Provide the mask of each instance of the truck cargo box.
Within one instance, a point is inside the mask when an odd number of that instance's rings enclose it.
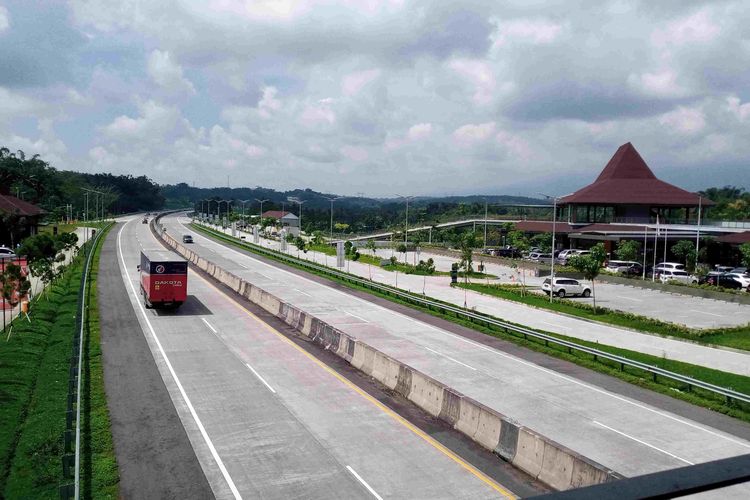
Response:
[[[144,299],[144,303],[147,308],[154,307],[179,307],[187,299],[187,278],[188,264],[186,260],[175,253],[167,251],[142,250],[139,267],[141,291]]]

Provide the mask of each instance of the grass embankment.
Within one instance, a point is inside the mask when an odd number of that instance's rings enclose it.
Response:
[[[569,361],[581,366],[619,378],[630,383],[698,405],[750,422],[750,407],[735,401],[727,402],[723,397],[660,377],[654,379],[651,374],[638,368],[622,367],[616,363],[574,350],[570,352],[564,347],[557,347],[553,344],[548,345],[542,340],[537,340],[532,337],[526,338],[503,328],[461,319],[450,313],[426,307],[410,301],[333,276],[325,272],[318,272],[308,269],[303,262],[292,263],[276,256],[270,258],[326,278],[350,288],[363,291],[455,323],[514,343],[527,348]],[[664,358],[554,334],[549,335],[591,347],[650,365],[655,366],[719,386],[733,389],[746,394],[750,394],[750,378]],[[219,233],[194,225],[194,229],[239,248],[256,252],[269,259],[267,254],[257,251],[259,247],[243,243]]]
[[[595,308],[589,304],[576,302],[576,299],[556,299],[551,302],[547,296],[529,292],[528,286],[525,293],[519,285],[489,285],[477,283],[459,283],[457,286],[504,299],[522,303],[532,306],[563,313],[581,318],[659,335],[675,337],[710,345],[718,345],[745,350],[750,350],[750,325],[731,328],[709,329],[699,330],[634,314],[601,307]]]
[[[44,294],[40,294],[32,305],[29,315],[31,322],[19,319],[14,323],[12,335],[7,343],[3,337],[0,347],[0,449],[0,498],[59,498],[59,486],[69,481],[63,478],[62,462],[61,458],[65,451],[63,438],[67,401],[70,361],[72,350],[79,290],[83,264],[81,255],[71,263],[63,274]],[[95,439],[110,440],[108,419]],[[103,387],[93,399],[104,400]],[[100,497],[95,489],[88,497]],[[90,292],[95,296],[95,288]]]
[[[81,222],[66,224],[64,223],[40,225],[39,230],[40,233],[47,233],[51,235],[53,232],[53,227],[58,226],[58,233],[73,232],[80,227],[91,227],[101,229],[105,227],[108,222],[97,222],[93,221],[85,222]]]

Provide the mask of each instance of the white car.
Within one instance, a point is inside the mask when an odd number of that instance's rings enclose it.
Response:
[[[666,283],[670,281],[675,281],[687,284],[698,284],[698,279],[695,275],[690,275],[687,271],[681,270],[674,270],[662,269],[659,273],[659,278],[662,283]]]
[[[730,272],[725,275],[731,276],[742,284],[742,288],[748,289],[750,286],[750,276],[746,273],[740,273]]]
[[[3,246],[0,246],[0,259],[7,258],[15,258],[16,256],[15,252],[11,249],[7,247]]]
[[[554,278],[554,285],[551,284],[551,278],[546,278],[542,285],[542,290],[548,294],[552,291],[556,295],[562,298],[571,295],[577,295],[585,297],[589,297],[591,294],[591,289],[587,286],[583,285],[577,280],[569,278]]]
[[[639,266],[640,264],[634,261],[630,261],[610,260],[605,268],[607,271],[614,272],[623,272],[629,270],[633,266]]]

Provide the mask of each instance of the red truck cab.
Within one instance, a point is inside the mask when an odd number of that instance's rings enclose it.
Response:
[[[169,307],[176,308],[186,301],[187,295],[187,278],[188,264],[186,260],[173,252],[165,251],[142,250],[140,262],[138,269],[140,273],[140,287],[146,308],[157,307]]]

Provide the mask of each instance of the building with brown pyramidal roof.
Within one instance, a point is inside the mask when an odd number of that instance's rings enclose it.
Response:
[[[560,218],[574,224],[599,223],[655,223],[658,217],[660,223],[684,224],[695,223],[698,218],[698,210],[714,204],[710,200],[658,179],[651,170],[632,144],[629,142],[620,146],[594,182],[569,195],[562,197],[559,202]]]

